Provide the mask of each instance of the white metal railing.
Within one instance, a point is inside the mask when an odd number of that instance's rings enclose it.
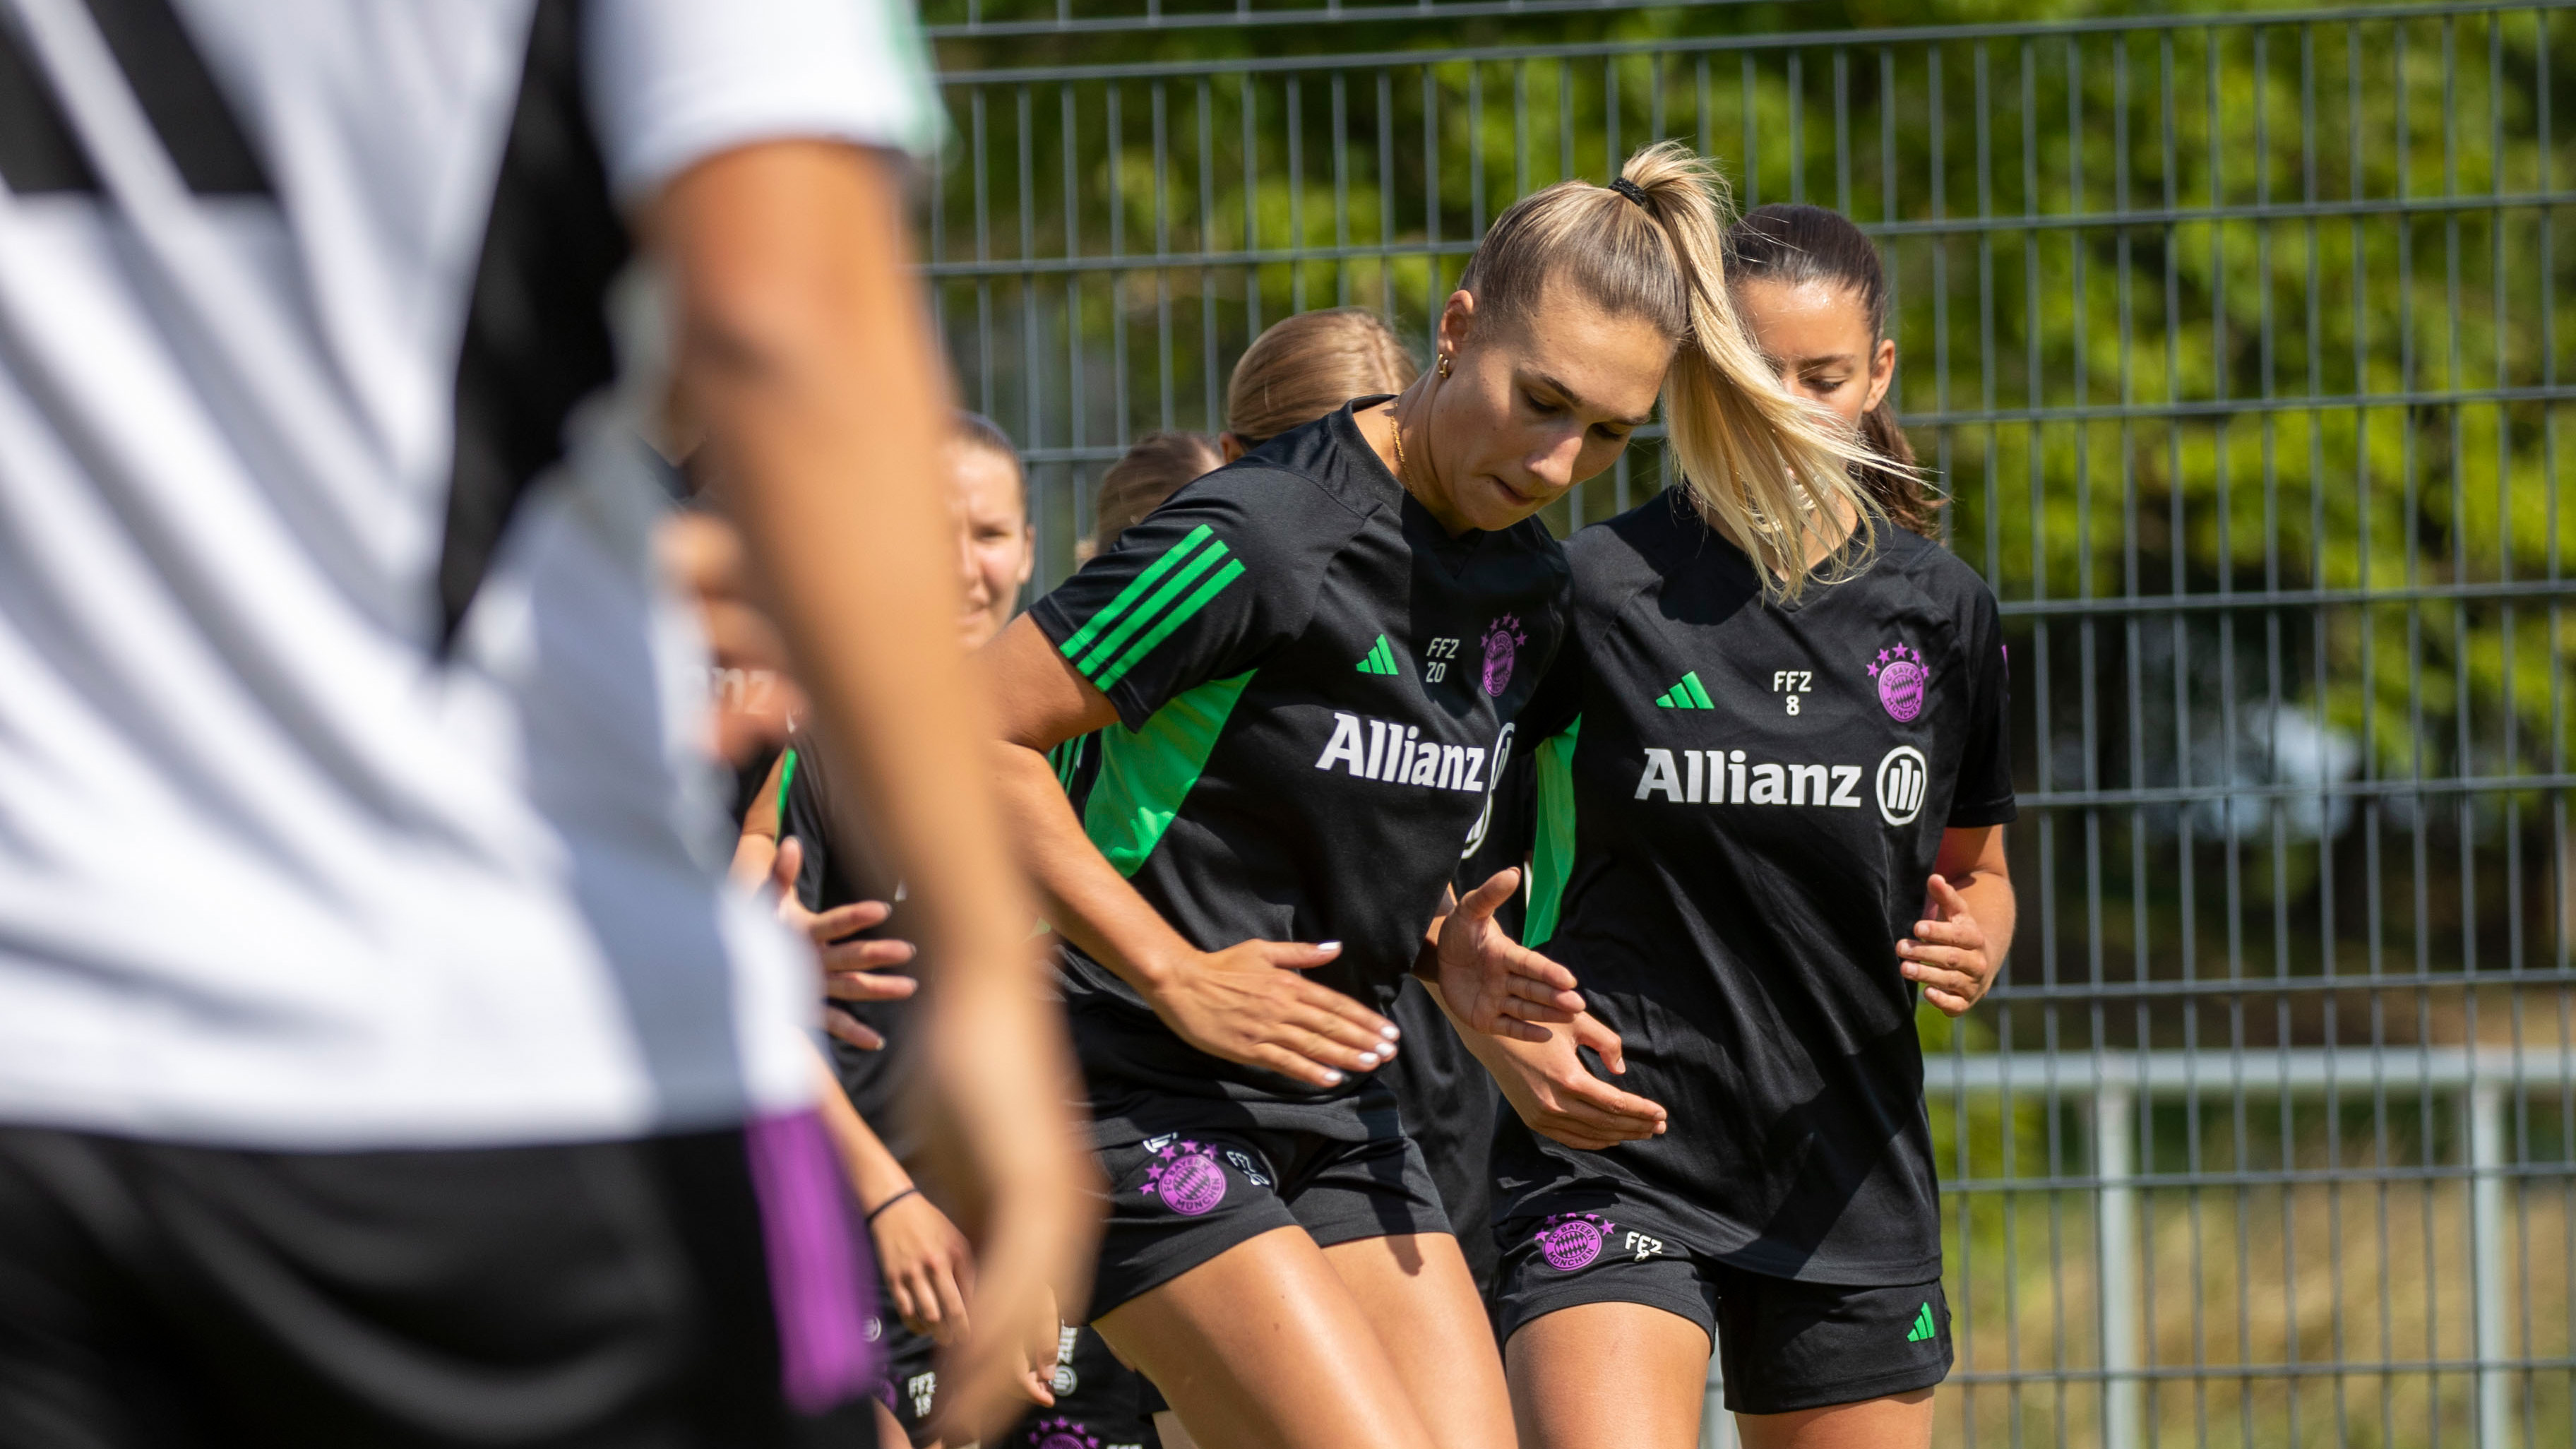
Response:
[[[2128,1051],[1935,1055],[1926,1059],[1926,1099],[1937,1103],[1965,1096],[2088,1102],[2093,1138],[2105,1449],[2136,1449],[2146,1442],[2141,1389],[2148,1372],[2135,1315],[2144,1250],[2138,1238],[2136,1112],[2139,1100],[2185,1100],[2199,1094],[2324,1099],[2399,1091],[2449,1097],[2462,1113],[2471,1205],[2469,1220],[2474,1353],[2478,1365],[2475,1449],[2508,1449],[2512,1443],[2503,1261],[2506,1103],[2510,1094],[2541,1088],[2557,1091],[2576,1079],[2576,1052],[2563,1047],[2453,1047]],[[1734,1449],[1738,1439],[1721,1403],[1722,1378],[1712,1358],[1702,1442],[1709,1449]]]

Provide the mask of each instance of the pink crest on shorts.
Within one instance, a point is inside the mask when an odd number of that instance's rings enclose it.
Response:
[[[1913,721],[1922,712],[1930,677],[1919,652],[1901,642],[1879,651],[1868,672],[1877,682],[1877,692],[1886,714],[1900,723]]]
[[[1548,1216],[1534,1237],[1549,1265],[1560,1271],[1573,1271],[1587,1266],[1598,1257],[1615,1223],[1590,1213],[1571,1213]]]
[[[1167,1207],[1184,1216],[1201,1216],[1221,1203],[1228,1187],[1222,1168],[1209,1149],[1194,1142],[1180,1141],[1164,1145],[1157,1153],[1161,1160],[1149,1167],[1148,1179],[1140,1191],[1160,1198]]]
[[[1489,696],[1499,696],[1508,686],[1515,668],[1518,646],[1528,642],[1516,616],[1504,615],[1493,621],[1482,640],[1484,651],[1482,687]]]
[[[1029,1432],[1026,1442],[1034,1449],[1100,1449],[1100,1441],[1088,1432],[1086,1425],[1064,1418],[1041,1420]]]

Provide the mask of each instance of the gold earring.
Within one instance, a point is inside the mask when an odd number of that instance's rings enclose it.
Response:
[[[1446,353],[1440,355],[1437,364],[1437,376],[1445,381],[1451,374],[1452,358]]]

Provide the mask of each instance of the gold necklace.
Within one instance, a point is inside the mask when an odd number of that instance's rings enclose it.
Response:
[[[1401,485],[1407,481],[1408,467],[1402,443],[1400,414],[1390,405],[1391,438],[1396,456],[1396,475]]]

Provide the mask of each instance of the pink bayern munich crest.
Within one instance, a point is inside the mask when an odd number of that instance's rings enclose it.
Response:
[[[1026,1443],[1033,1449],[1101,1449],[1101,1441],[1089,1432],[1085,1424],[1066,1418],[1058,1417],[1039,1421],[1028,1433]]]
[[[1908,723],[1920,716],[1928,689],[1929,675],[1919,652],[1900,642],[1880,651],[1867,671],[1876,681],[1878,698],[1889,717],[1901,723]]]
[[[1213,1209],[1222,1201],[1228,1188],[1224,1172],[1210,1149],[1191,1141],[1174,1141],[1157,1148],[1158,1161],[1151,1165],[1142,1192],[1159,1198],[1168,1208],[1184,1216],[1199,1216]]]
[[[1534,1238],[1549,1265],[1560,1271],[1573,1271],[1587,1266],[1598,1258],[1609,1235],[1616,1227],[1615,1223],[1591,1213],[1554,1214],[1546,1218]]]
[[[1481,641],[1484,650],[1482,687],[1489,696],[1499,696],[1508,687],[1516,665],[1518,647],[1528,641],[1516,616],[1506,614],[1493,621]]]

